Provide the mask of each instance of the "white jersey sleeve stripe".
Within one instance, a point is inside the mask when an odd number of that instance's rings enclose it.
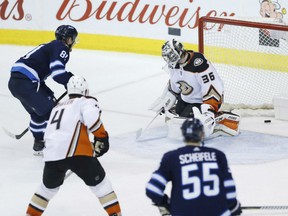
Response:
[[[90,132],[93,132],[100,128],[101,124],[102,126],[102,120],[101,122],[100,118],[98,118],[95,124],[92,125],[89,129]]]

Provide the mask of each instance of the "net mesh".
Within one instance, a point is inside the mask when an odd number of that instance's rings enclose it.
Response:
[[[240,18],[234,19],[210,18],[207,20],[203,19],[203,23],[199,25],[203,33],[199,35],[199,41],[202,37],[203,43],[199,42],[199,48],[214,65],[222,78],[224,82],[225,89],[224,96],[224,107],[232,109],[238,108],[245,109],[273,109],[272,103],[274,95],[288,95],[288,39],[288,27],[282,20],[278,20],[253,18]],[[274,24],[271,28],[266,24]]]

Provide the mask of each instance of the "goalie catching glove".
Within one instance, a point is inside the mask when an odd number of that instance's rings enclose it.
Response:
[[[192,107],[193,113],[195,118],[199,119],[202,123],[204,127],[205,138],[209,137],[213,132],[214,131],[215,123],[215,116],[214,111],[211,105],[207,104],[202,104],[200,108],[201,110],[201,111],[196,107]]]
[[[169,90],[169,83],[168,83],[165,88],[161,96],[155,100],[155,102],[150,106],[149,110],[155,111],[157,113],[163,112],[164,113],[173,107],[173,106],[176,102],[177,98],[174,93]]]
[[[108,136],[104,138],[102,138],[94,137],[94,143],[93,141],[95,156],[98,157],[99,157],[106,153],[109,149],[109,138]]]

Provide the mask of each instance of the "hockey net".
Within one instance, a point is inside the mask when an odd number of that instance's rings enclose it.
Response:
[[[283,20],[266,18],[241,18],[201,17],[199,21],[199,51],[203,53],[213,63],[223,80],[225,89],[224,94],[224,103],[222,108],[228,110],[256,110],[252,115],[269,116],[274,115],[273,110],[273,97],[277,95],[288,95],[288,27]]]

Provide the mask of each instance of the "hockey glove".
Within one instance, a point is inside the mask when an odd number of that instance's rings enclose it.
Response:
[[[204,115],[209,115],[215,117],[215,113],[214,109],[211,105],[207,104],[202,104],[200,108],[201,109],[201,113]]]
[[[171,216],[170,209],[170,200],[169,198],[165,193],[164,196],[161,202],[161,203],[155,205],[158,207],[158,208],[161,215],[162,216]]]
[[[205,138],[209,137],[213,132],[214,131],[215,123],[215,114],[211,111],[208,109],[209,105],[203,104],[201,106],[201,111],[196,107],[192,107],[193,113],[195,118],[199,119],[202,123],[204,127],[204,130]]]
[[[104,138],[100,138],[94,137],[94,149],[96,157],[99,157],[106,153],[109,149],[109,138],[108,136]]]
[[[176,103],[177,99],[176,95],[171,91],[173,90],[169,90],[169,84],[167,84],[161,96],[157,98],[155,102],[150,106],[149,110],[155,111],[157,113],[163,113],[166,111],[167,111],[172,108],[175,103]]]
[[[230,208],[231,214],[232,216],[236,216],[241,215],[242,211],[241,209],[241,205],[239,201],[237,199],[237,201],[236,205],[232,208]]]

